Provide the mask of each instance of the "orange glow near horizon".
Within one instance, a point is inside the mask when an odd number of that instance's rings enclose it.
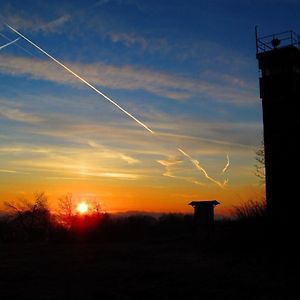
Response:
[[[83,214],[87,213],[88,209],[88,206],[86,202],[80,202],[77,206],[76,210],[81,214]]]
[[[230,215],[233,207],[251,199],[260,199],[264,192],[263,186],[254,183],[250,184],[234,184],[228,185],[225,189],[221,189],[211,183],[203,186],[177,179],[172,180],[164,176],[159,177],[159,181],[147,177],[134,180],[119,180],[112,178],[102,180],[98,180],[88,178],[84,180],[45,180],[45,178],[31,175],[22,176],[20,175],[7,176],[6,174],[1,182],[0,189],[0,211],[8,209],[4,206],[5,201],[14,201],[20,198],[28,199],[30,201],[34,199],[34,194],[37,190],[45,192],[48,199],[49,208],[54,212],[59,209],[59,199],[67,194],[71,194],[75,204],[75,212],[83,216],[77,208],[80,203],[84,202],[89,206],[87,213],[92,212],[93,204],[95,200],[101,203],[101,210],[110,214],[129,211],[146,212],[171,213],[193,213],[192,208],[187,204],[194,200],[208,200],[215,199],[221,203],[215,210],[215,215]]]

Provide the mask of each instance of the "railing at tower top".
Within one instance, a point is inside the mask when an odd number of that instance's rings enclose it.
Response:
[[[258,37],[257,31],[257,27],[256,30],[256,52],[257,54],[263,52],[270,51],[277,48],[280,48],[288,46],[293,46],[299,49],[300,49],[300,36],[293,31],[291,30],[278,33],[261,37]]]

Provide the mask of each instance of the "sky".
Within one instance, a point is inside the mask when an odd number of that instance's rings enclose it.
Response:
[[[300,22],[298,15],[300,0],[281,0],[237,1],[233,0],[189,1],[98,0],[75,1],[4,1],[0,1],[0,47],[19,37],[4,24],[12,26],[106,95],[152,130],[152,134],[107,100],[65,70],[22,38],[0,51],[0,210],[4,202],[23,197],[30,198],[36,192],[45,192],[53,209],[62,195],[72,194],[76,201],[98,199],[106,212],[137,211],[170,212],[191,212],[190,201],[216,199],[222,204],[217,208],[220,214],[230,213],[232,208],[250,199],[260,198],[264,190],[255,174],[255,152],[260,146],[263,134],[261,101],[259,95],[254,29],[257,24],[260,36],[292,29],[299,32]]]

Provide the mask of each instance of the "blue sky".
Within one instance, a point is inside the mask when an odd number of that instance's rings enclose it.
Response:
[[[22,39],[15,44],[0,50],[0,179],[0,200],[34,192],[40,185],[53,199],[60,193],[96,194],[112,210],[124,209],[124,201],[129,209],[160,209],[179,210],[185,199],[217,196],[228,206],[254,196],[260,188],[254,173],[254,152],[262,139],[261,103],[259,97],[254,28],[258,24],[260,34],[264,35],[292,29],[298,32],[300,0],[273,1],[179,1],[92,0],[86,1],[0,1],[0,46],[17,37],[4,23],[14,27],[113,99],[157,133],[154,137],[111,104],[88,88]],[[228,181],[225,191],[212,182],[178,151],[178,147],[183,149],[203,166],[210,176],[220,182]],[[142,197],[135,191],[142,188],[150,194],[158,190],[164,200],[152,208],[147,197]],[[225,175],[221,173],[229,153],[230,166]],[[51,192],[57,184],[59,180],[59,191]],[[126,196],[119,191],[128,187]],[[7,188],[15,185],[14,193]],[[175,203],[180,196],[183,201]]]

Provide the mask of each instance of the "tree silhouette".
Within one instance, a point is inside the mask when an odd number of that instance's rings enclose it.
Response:
[[[34,239],[47,238],[51,227],[51,215],[48,207],[46,195],[42,192],[40,193],[35,193],[33,202],[28,200],[29,199],[23,198],[18,199],[16,202],[11,202],[7,201],[4,203],[7,208],[15,212],[15,217],[13,221],[16,225],[16,230],[19,229],[24,233],[26,238],[30,239]]]
[[[57,214],[58,222],[66,228],[68,229],[71,228],[73,220],[74,220],[75,212],[74,203],[73,199],[72,194],[68,194],[63,196],[58,199],[58,212]]]

